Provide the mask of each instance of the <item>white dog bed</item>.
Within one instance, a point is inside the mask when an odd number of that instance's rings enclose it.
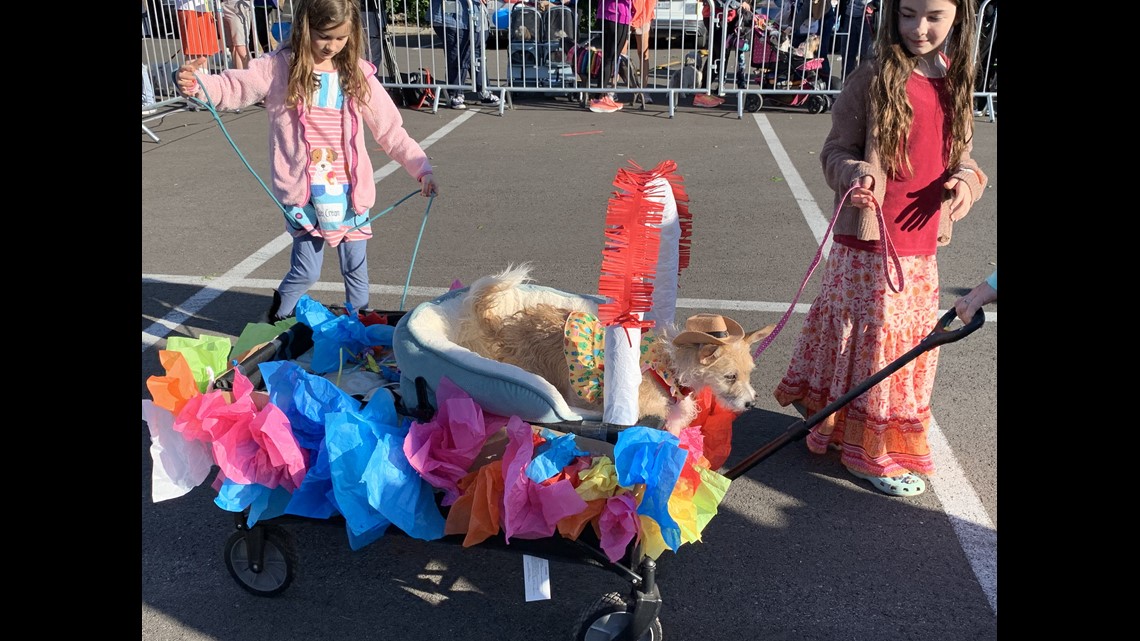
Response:
[[[399,320],[393,335],[393,348],[400,374],[400,392],[406,407],[418,407],[420,400],[415,381],[423,377],[427,388],[426,403],[435,408],[435,393],[441,377],[445,376],[471,396],[485,411],[502,416],[517,416],[527,422],[545,424],[565,422],[598,421],[603,417],[599,411],[570,406],[550,382],[516,366],[485,358],[453,342],[468,288],[461,288],[417,306]],[[521,284],[519,290],[521,294],[513,300],[508,297],[506,313],[511,313],[525,305],[544,303],[596,313],[598,305],[606,301],[602,297],[573,294],[534,284]]]

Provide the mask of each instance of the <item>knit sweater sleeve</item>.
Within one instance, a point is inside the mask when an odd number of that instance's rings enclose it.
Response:
[[[409,175],[418,181],[425,175],[433,172],[430,160],[422,148],[408,133],[403,126],[402,115],[388,93],[379,82],[375,75],[368,75],[368,81],[371,96],[367,108],[363,110],[363,118],[374,139],[388,156],[402,166]]]
[[[971,192],[970,205],[976,203],[981,197],[988,182],[988,178],[971,155],[972,149],[972,139],[964,150],[958,166],[953,172],[952,177],[958,178],[966,183]],[[969,206],[958,216],[959,220],[968,213]]]
[[[855,68],[845,81],[844,87],[833,106],[831,128],[819,154],[825,180],[835,193],[833,205],[837,211],[833,235],[852,235],[861,240],[879,240],[877,220],[874,208],[858,208],[842,200],[854,181],[865,176],[871,176],[873,180],[872,192],[880,204],[885,194],[886,178],[878,159],[871,132],[869,89],[875,71],[872,63],[864,63]]]
[[[870,64],[862,64],[852,71],[845,83],[832,108],[832,124],[820,153],[820,160],[826,182],[834,190],[841,193],[846,191],[854,180],[866,175],[872,175],[872,167],[866,160],[866,146],[869,123],[869,89],[872,72]]]

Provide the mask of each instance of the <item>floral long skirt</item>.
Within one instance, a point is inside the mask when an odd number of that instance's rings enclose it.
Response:
[[[904,280],[901,294],[888,289],[881,254],[834,244],[827,260],[820,292],[813,302],[796,343],[787,372],[773,393],[781,407],[798,401],[811,416],[915,347],[937,324],[939,289],[936,258],[932,255],[900,257]],[[805,443],[812,453],[823,454],[831,443],[841,448],[841,461],[846,467],[875,476],[898,476],[908,472],[931,474],[934,470],[926,435],[931,420],[930,401],[938,359],[938,347],[924,352],[811,429]],[[897,283],[892,260],[891,279]]]

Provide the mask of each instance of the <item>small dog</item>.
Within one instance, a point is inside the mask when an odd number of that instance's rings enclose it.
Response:
[[[671,337],[671,328],[658,328],[653,338],[653,365],[643,369],[638,398],[639,418],[658,418],[669,432],[676,435],[691,423],[698,411],[694,392],[707,386],[725,407],[735,412],[742,412],[752,407],[757,395],[749,379],[755,365],[749,347],[773,331],[774,324],[746,334],[738,323],[718,314],[699,314],[686,320],[686,331]],[[517,366],[549,381],[569,403],[582,405],[583,401],[572,382],[564,344],[568,319],[576,313],[597,313],[596,304],[585,298],[574,308],[527,301],[517,285],[530,281],[528,264],[475,280],[466,296],[455,343],[487,358]],[[591,409],[601,409],[601,399],[587,404]]]

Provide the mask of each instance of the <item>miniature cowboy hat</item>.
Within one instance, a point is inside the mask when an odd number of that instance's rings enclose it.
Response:
[[[731,341],[743,338],[744,332],[741,326],[731,319],[715,314],[698,314],[688,318],[685,323],[685,331],[676,336],[673,340],[673,345],[690,344],[709,344],[724,345]]]

